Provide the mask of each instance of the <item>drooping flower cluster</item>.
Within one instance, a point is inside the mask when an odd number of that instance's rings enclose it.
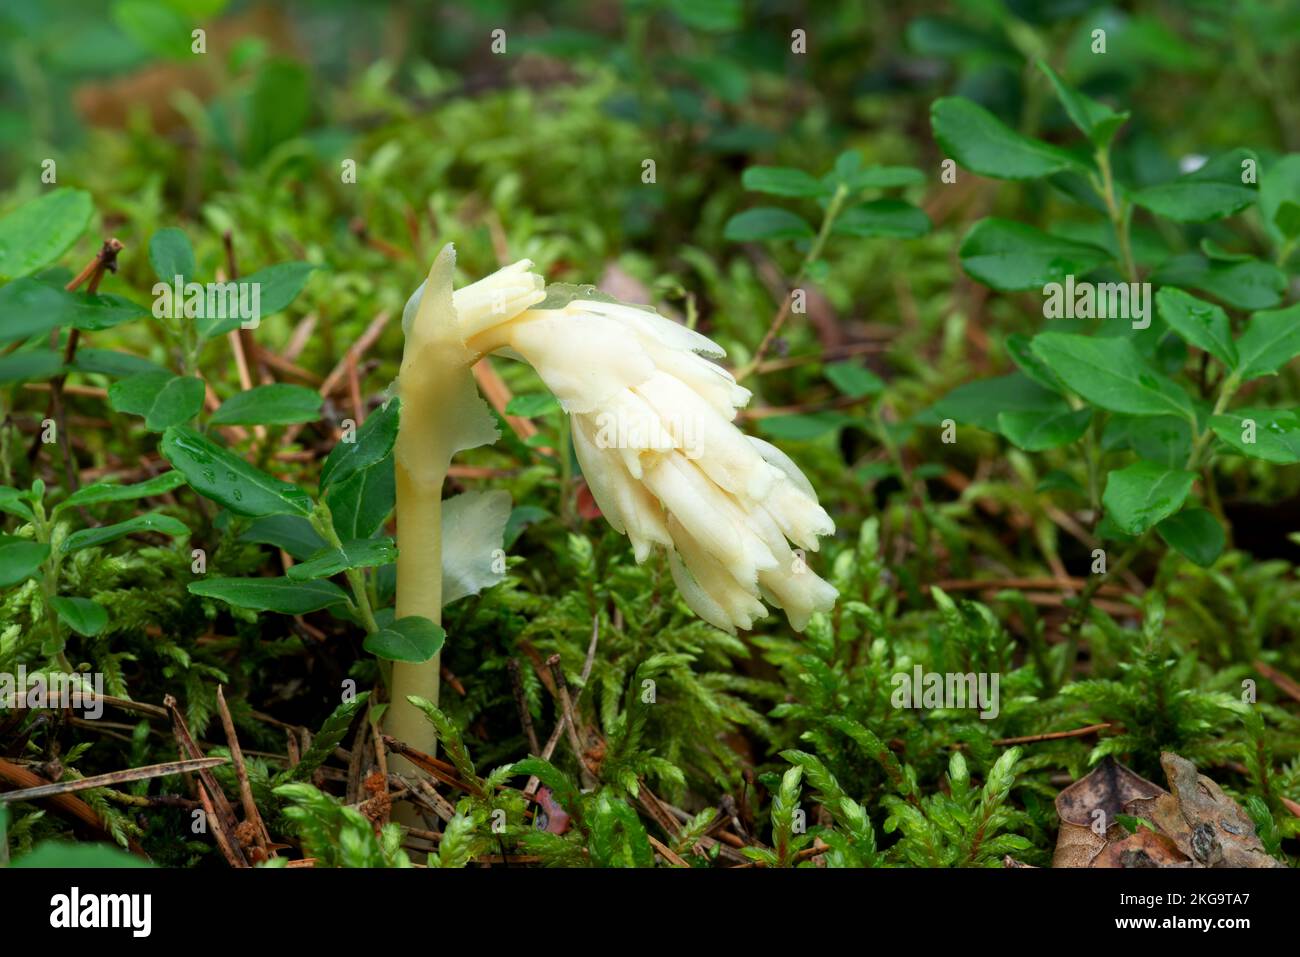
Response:
[[[702,619],[730,632],[748,628],[767,613],[763,600],[784,610],[794,630],[803,630],[813,612],[830,610],[838,594],[806,565],[803,550],[817,551],[819,538],[835,530],[806,477],[780,449],[740,431],[733,421],[751,394],[713,360],[725,354],[712,340],[649,309],[610,301],[590,287],[544,290],[527,259],[454,293],[452,300],[462,341],[472,356],[498,351],[530,363],[570,416],[575,451],[593,496],[611,525],[630,538],[638,563],[647,559],[657,544],[666,548],[674,580],[688,604]],[[417,308],[424,286],[408,302],[407,317]]]

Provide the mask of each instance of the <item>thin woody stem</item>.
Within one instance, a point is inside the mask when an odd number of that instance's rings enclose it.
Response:
[[[802,281],[811,265],[817,261],[828,238],[832,227],[848,195],[848,188],[842,182],[837,188],[825,212],[819,231],[792,282],[796,286]],[[737,381],[742,381],[754,372],[779,334],[790,313],[792,296],[788,293],[750,361],[736,375]]]

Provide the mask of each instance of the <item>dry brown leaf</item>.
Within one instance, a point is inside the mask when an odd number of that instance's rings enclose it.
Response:
[[[1061,792],[1055,801],[1061,825],[1052,866],[1125,868],[1284,867],[1266,853],[1247,814],[1208,777],[1198,774],[1194,764],[1175,754],[1165,751],[1160,760],[1172,791],[1167,791],[1108,758],[1098,768]],[[1155,829],[1141,828],[1131,836],[1116,820],[1121,813],[1148,820]]]
[[[1283,866],[1267,854],[1257,836],[1254,824],[1244,810],[1223,792],[1215,782],[1198,772],[1192,763],[1171,752],[1163,752],[1160,760],[1172,792],[1150,801],[1135,802],[1134,812],[1151,819],[1197,867],[1278,867]]]
[[[1052,867],[1116,866],[1093,863],[1109,844],[1122,841],[1128,834],[1117,820],[1118,815],[1128,813],[1127,806],[1131,801],[1156,797],[1164,792],[1162,788],[1120,765],[1108,756],[1101,764],[1086,776],[1067,787],[1057,796],[1055,804],[1061,823],[1057,844],[1052,863]],[[1095,830],[1104,827],[1104,834]]]

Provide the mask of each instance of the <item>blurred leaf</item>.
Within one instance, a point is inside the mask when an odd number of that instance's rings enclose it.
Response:
[[[89,223],[93,208],[90,194],[81,190],[58,188],[27,203],[0,219],[0,279],[15,279],[29,274],[53,262],[63,255],[82,234]]]
[[[878,237],[901,238],[915,238],[927,234],[931,227],[930,220],[922,210],[904,201],[892,199],[879,199],[849,208],[837,217],[832,227],[832,233],[868,238]]]
[[[813,228],[801,217],[787,210],[771,207],[757,207],[732,216],[724,226],[724,238],[734,241],[752,241],[768,239],[788,239],[811,238],[814,234]]]
[[[1042,177],[1071,169],[1086,169],[1086,165],[1064,150],[1044,142],[1025,137],[1009,128],[990,112],[972,101],[958,97],[936,99],[931,108],[931,122],[935,139],[947,155],[972,172],[999,179],[1026,179]]]
[[[173,283],[177,277],[181,277],[182,281],[193,279],[197,273],[197,268],[194,252],[189,239],[185,232],[179,228],[169,227],[157,231],[151,238],[149,244],[149,259],[155,274],[159,281],[169,284]]]
[[[742,185],[748,190],[788,197],[815,197],[823,195],[828,191],[822,182],[805,171],[796,168],[753,166],[744,170],[742,177]]]

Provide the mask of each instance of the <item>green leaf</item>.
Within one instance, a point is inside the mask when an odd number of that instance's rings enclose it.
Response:
[[[65,555],[83,549],[109,543],[134,533],[150,531],[163,533],[175,537],[187,537],[190,533],[189,526],[177,519],[157,512],[138,515],[118,524],[85,529],[73,533],[63,540],[60,551]]]
[[[1193,444],[1192,425],[1189,419],[1168,415],[1151,416],[1147,415],[1137,416],[1117,413],[1110,416],[1102,436],[1102,447],[1105,451],[1132,450],[1139,458],[1165,465],[1170,468],[1181,467],[1187,460]]]
[[[104,482],[84,487],[70,496],[53,509],[55,515],[71,507],[95,505],[105,502],[134,500],[166,494],[185,484],[185,476],[177,470],[170,470],[144,482],[127,485],[123,485]]]
[[[1250,150],[1238,149],[1208,162],[1200,169],[1170,182],[1139,190],[1132,194],[1133,202],[1161,216],[1179,222],[1203,222],[1231,215],[1254,203],[1257,197],[1257,186],[1242,183],[1242,163],[1244,159],[1258,160]]]
[[[236,315],[240,310],[228,308],[214,310],[219,314],[198,319],[198,331],[206,339],[214,338],[241,327],[246,320],[255,329],[262,319],[281,311],[293,302],[305,285],[311,272],[318,267],[306,262],[289,262],[270,266],[234,282],[239,303],[248,302],[253,316]]]
[[[178,276],[183,281],[193,278],[198,273],[194,252],[188,236],[180,228],[170,227],[159,230],[151,238],[149,244],[149,258],[156,277],[162,282],[172,285]]]
[[[319,417],[324,398],[316,391],[307,387],[278,383],[256,386],[250,390],[238,393],[225,401],[209,419],[212,425],[281,425],[314,421]]]
[[[508,402],[505,410],[506,414],[528,418],[536,417],[559,410],[560,406],[557,399],[549,392],[515,395]]]
[[[1242,381],[1274,374],[1284,365],[1300,353],[1300,302],[1284,309],[1257,312],[1252,315],[1237,343],[1237,350],[1240,360],[1235,371]]]
[[[26,496],[24,492],[8,486],[0,486],[0,512],[6,512],[15,516],[26,522],[34,521],[34,515],[30,507],[26,502]]]
[[[62,323],[63,317],[70,307],[70,297],[63,290],[32,278],[20,278],[0,288],[0,343],[18,341],[45,334]]]
[[[1300,464],[1300,414],[1293,410],[1278,410],[1259,408],[1242,408],[1212,418],[1210,424],[1213,431],[1222,441],[1243,455],[1280,464]]]
[[[269,611],[291,615],[298,615],[349,602],[348,595],[336,585],[326,580],[298,582],[285,578],[214,578],[191,583],[187,589],[193,594],[217,599],[238,607],[259,611]]]
[[[991,217],[982,220],[973,227],[962,242],[959,252],[964,270],[972,277],[993,288],[1007,291],[1040,290],[1050,282],[1063,282],[1067,275],[1082,275],[1113,258],[1102,248],[1050,235],[1026,224]]]
[[[325,499],[332,515],[333,525],[341,540],[367,539],[381,528],[395,506],[395,471],[392,453],[380,462],[341,481],[334,481],[326,491]]]
[[[948,418],[993,432],[1000,432],[999,416],[1004,413],[1024,413],[1041,416],[1058,415],[1069,411],[1069,406],[1061,396],[1043,387],[1020,372],[1007,375],[969,382],[956,387],[918,417],[922,421],[933,424]]]
[[[1140,460],[1129,466],[1110,473],[1103,496],[1103,503],[1106,513],[1123,532],[1130,535],[1141,534],[1179,510],[1191,489],[1196,477],[1194,472],[1170,468]]]
[[[1046,415],[1036,412],[1001,412],[998,416],[998,429],[1012,444],[1027,451],[1041,451],[1069,444],[1079,439],[1086,431],[1091,421],[1092,411],[1089,407],[1076,410],[1065,410]]]
[[[0,384],[5,384],[36,379],[51,379],[64,369],[61,353],[42,348],[18,352],[5,356],[0,356]]]
[[[121,351],[89,347],[81,347],[77,351],[71,368],[84,373],[102,374],[115,378],[127,378],[139,374],[168,372],[165,368],[153,362],[135,355]]]
[[[113,383],[108,390],[109,403],[115,411],[144,416],[146,428],[152,431],[163,431],[172,426],[178,426],[193,419],[201,411],[206,391],[204,382],[196,376],[174,376],[167,372],[141,374]]]
[[[1279,232],[1288,240],[1294,240],[1300,237],[1300,203],[1288,200],[1280,203],[1274,217],[1273,222]]]
[[[813,228],[801,217],[787,210],[773,207],[757,207],[732,216],[724,226],[724,239],[743,242],[771,239],[792,239],[811,238],[814,234]]]
[[[952,58],[973,55],[1010,58],[1016,55],[1014,50],[997,32],[976,29],[961,20],[935,17],[923,16],[911,19],[907,24],[905,34],[908,47],[919,55],[929,57]]]
[[[905,201],[893,199],[879,199],[849,208],[837,217],[832,227],[832,233],[865,238],[885,237],[894,238],[914,238],[927,234],[931,227],[930,219],[922,210]]]
[[[1300,153],[1291,153],[1264,166],[1260,171],[1259,194],[1260,213],[1266,230],[1275,246],[1281,246],[1289,239],[1300,237]]]
[[[851,192],[873,189],[888,189],[920,184],[926,181],[925,175],[917,168],[905,166],[872,166],[853,170],[842,178],[837,171],[831,173],[822,180],[832,186],[842,182]]]
[[[828,192],[825,184],[805,171],[798,168],[753,166],[744,170],[742,177],[742,185],[748,190],[786,197],[815,197],[824,195]]]
[[[273,515],[257,519],[239,536],[238,541],[271,545],[286,550],[296,561],[305,561],[308,557],[327,546],[306,517],[298,515]]]
[[[771,416],[759,419],[757,425],[760,432],[775,438],[798,441],[809,440],[832,434],[853,421],[850,417],[838,412],[815,412],[817,413]]]
[[[187,426],[175,426],[165,431],[160,448],[163,456],[182,473],[194,490],[237,514],[253,517],[280,514],[308,515],[312,509],[308,494],[297,486],[277,479],[257,469],[238,456],[219,446],[210,439]]]
[[[299,135],[305,128],[311,109],[310,79],[303,66],[287,58],[277,58],[269,61],[262,66],[248,101],[245,148],[246,158],[254,162],[262,159],[278,145]]]
[[[0,220],[0,279],[15,279],[29,274],[55,261],[67,251],[86,229],[93,211],[90,194],[81,190],[58,188],[23,205]]]
[[[1158,534],[1168,545],[1196,564],[1205,567],[1211,566],[1222,552],[1226,542],[1225,531],[1216,518],[1206,509],[1192,508],[1182,511],[1160,522],[1156,527]]]
[[[288,578],[294,581],[303,581],[330,577],[349,569],[380,566],[396,561],[397,550],[391,537],[375,540],[355,540],[344,542],[341,548],[327,547],[316,552],[307,560],[291,567],[286,573]]]
[[[1227,314],[1221,307],[1201,300],[1177,288],[1167,287],[1157,292],[1156,303],[1161,316],[1184,340],[1216,357],[1230,369],[1236,367],[1238,360],[1237,349],[1232,339],[1231,328]]]
[[[1173,414],[1186,418],[1194,416],[1194,407],[1188,394],[1172,381],[1152,368],[1137,351],[1130,339],[1117,337],[1100,338],[1064,333],[1041,333],[1032,340],[1031,349],[1068,387],[1093,405],[1113,411],[1141,415]]]
[[[177,61],[189,53],[192,44],[189,20],[169,3],[155,3],[148,0],[116,0],[111,6],[112,18],[116,25],[134,41],[157,56]]]
[[[46,870],[67,870],[125,868],[148,868],[153,866],[150,862],[111,845],[102,843],[73,843],[56,840],[45,840],[24,856],[15,859],[11,866],[15,868],[36,868]]]
[[[1270,308],[1280,302],[1287,285],[1286,275],[1274,265],[1254,259],[1246,261],[1230,261],[1212,260],[1198,253],[1190,253],[1174,257],[1162,263],[1150,277],[1152,283],[1194,289],[1213,296],[1235,308],[1250,310]]]
[[[1047,76],[1072,122],[1087,136],[1095,147],[1106,148],[1118,130],[1129,117],[1129,112],[1118,112],[1071,87],[1046,63],[1040,59],[1036,64]]]
[[[390,454],[396,441],[400,417],[400,399],[394,397],[385,405],[371,414],[352,435],[353,441],[340,441],[333,448],[321,468],[320,484],[323,489],[331,484],[342,482],[351,476],[378,463]]]
[[[1086,165],[1066,151],[1044,142],[1025,137],[1009,128],[990,112],[972,101],[958,97],[936,99],[931,108],[931,124],[935,138],[945,153],[965,168],[981,175],[999,179],[1027,179],[1043,177],[1067,170],[1087,169]]]
[[[48,544],[0,535],[0,588],[8,587],[23,581],[35,574],[40,568],[50,551]]]
[[[442,627],[426,618],[418,616],[408,616],[397,620],[387,627],[366,637],[363,647],[372,654],[388,660],[417,663],[428,661],[440,651],[445,641],[446,635]]]
[[[1030,337],[1019,333],[1010,333],[1005,340],[1005,346],[1009,355],[1021,372],[1043,388],[1059,393],[1064,391],[1064,386],[1046,364],[1033,353]]]
[[[55,597],[51,598],[50,603],[60,619],[73,631],[82,636],[93,636],[99,634],[108,624],[108,611],[96,602],[80,597]]]
[[[61,321],[82,331],[92,332],[106,330],[148,316],[149,312],[146,308],[119,295],[82,293],[69,294],[66,310],[61,317]]]
[[[840,362],[827,365],[823,368],[824,375],[844,395],[857,399],[878,394],[885,389],[886,384],[879,376],[855,362]]]

